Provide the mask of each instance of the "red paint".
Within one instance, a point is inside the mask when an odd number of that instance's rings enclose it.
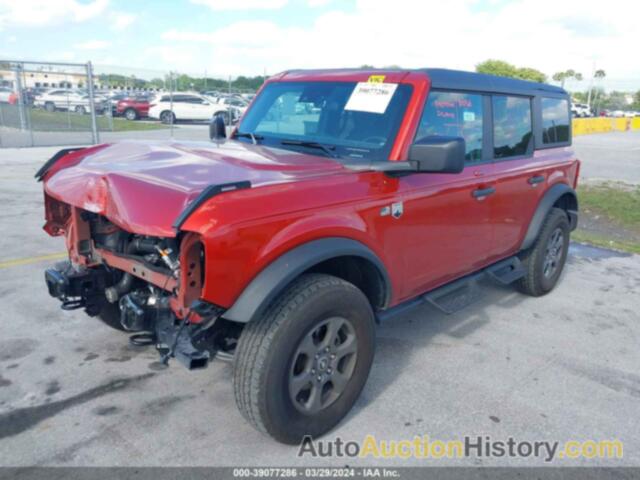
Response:
[[[154,236],[175,236],[171,225],[180,213],[207,185],[250,180],[253,188],[216,195],[196,210],[183,225],[183,231],[196,233],[205,250],[206,265],[202,299],[229,308],[251,280],[272,261],[295,246],[327,236],[347,237],[362,242],[378,255],[387,268],[393,286],[392,305],[513,254],[522,240],[540,196],[554,183],[576,184],[579,164],[571,150],[562,148],[539,151],[532,158],[469,166],[460,174],[414,174],[396,178],[377,172],[354,172],[327,158],[256,146],[234,140],[220,143],[128,142],[95,147],[63,158],[45,178],[45,191],[50,198],[101,214],[129,232]],[[296,72],[281,74],[268,81],[366,81],[370,75],[385,75],[385,81],[412,84],[413,93],[390,154],[390,161],[406,160],[431,83],[424,72],[364,71]],[[404,214],[401,219],[380,215],[381,208],[400,201],[404,202]],[[472,190],[494,186],[496,193],[480,201],[471,197]],[[533,175],[545,175],[546,181],[533,187],[526,182]],[[47,202],[47,220],[57,218],[50,202]],[[182,295],[192,298],[193,290]],[[51,220],[50,230],[58,224]]]
[[[150,101],[136,98],[124,98],[126,99],[119,100],[116,105],[116,113],[119,115],[123,115],[126,110],[130,109],[134,109],[139,117],[147,117],[150,106]]]

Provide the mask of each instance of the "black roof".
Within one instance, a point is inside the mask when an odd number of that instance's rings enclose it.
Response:
[[[480,73],[442,69],[425,68],[418,70],[427,74],[431,81],[433,88],[448,89],[481,91],[485,92],[519,94],[524,95],[531,95],[550,94],[560,96],[566,96],[567,92],[563,89],[559,87],[547,84],[485,74]]]
[[[436,68],[405,69],[401,68],[362,69],[356,68],[341,68],[339,69],[315,69],[307,70],[303,69],[289,70],[282,72],[286,74],[298,73],[309,74],[329,72],[338,73],[342,72],[349,73],[367,72],[384,74],[386,72],[423,72],[429,76],[433,88],[440,89],[465,90],[495,93],[515,94],[531,96],[535,95],[568,96],[568,94],[563,88],[548,84],[473,72]]]

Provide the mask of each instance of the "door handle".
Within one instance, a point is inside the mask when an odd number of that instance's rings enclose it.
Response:
[[[481,199],[488,196],[492,194],[496,191],[494,187],[487,187],[489,188],[484,188],[473,190],[472,195],[474,198]]]
[[[533,176],[528,179],[528,183],[531,185],[536,185],[545,181],[545,177],[542,175],[536,175],[538,176]]]

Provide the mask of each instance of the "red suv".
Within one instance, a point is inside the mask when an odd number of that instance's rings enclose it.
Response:
[[[114,328],[132,332],[132,343],[157,345],[165,362],[174,357],[189,368],[205,367],[210,359],[233,360],[236,404],[248,422],[281,442],[296,443],[305,435],[319,436],[335,426],[352,407],[366,382],[374,355],[376,325],[409,308],[428,302],[446,312],[457,311],[477,296],[481,277],[512,284],[527,295],[542,296],[554,288],[566,261],[570,233],[577,225],[578,208],[575,190],[580,163],[571,151],[570,100],[565,90],[553,86],[479,74],[435,69],[375,71],[357,70],[289,71],[269,78],[228,140],[221,119],[212,122],[213,142],[122,142],[59,152],[36,175],[44,181],[47,233],[65,236],[70,260],[45,271],[49,294],[61,300],[64,309],[82,308]]]
[[[148,116],[150,105],[150,99],[146,96],[138,96],[134,97],[130,97],[119,100],[116,105],[115,114],[123,116],[129,120],[134,120]]]

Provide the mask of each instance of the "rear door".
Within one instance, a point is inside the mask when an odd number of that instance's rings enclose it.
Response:
[[[518,251],[523,240],[534,212],[550,184],[565,176],[565,157],[557,154],[556,148],[570,145],[570,105],[567,99],[562,97],[539,97],[535,98],[514,96],[494,95],[492,101],[494,124],[494,157],[496,173],[499,177],[494,214],[494,220],[497,240],[493,252],[496,257],[503,257]]]
[[[173,95],[173,111],[176,118],[180,120],[189,120],[193,119],[193,113],[191,105],[188,101],[188,95],[176,94],[178,95]]]
[[[489,126],[488,107],[489,98],[479,93],[432,91],[429,95],[415,140],[419,143],[422,138],[432,136],[461,136],[466,140],[466,166],[460,174],[414,174],[400,178],[403,193],[403,213],[401,222],[404,229],[405,266],[407,294],[413,296],[483,267],[486,263],[494,235],[491,220],[496,182],[486,136]]]
[[[202,120],[209,119],[211,116],[210,112],[211,108],[210,104],[204,98],[194,95],[186,96],[186,101],[189,106],[191,114],[190,118],[194,120]]]
[[[534,211],[544,193],[548,179],[547,164],[544,159],[534,155],[535,143],[533,131],[533,98],[524,96],[506,95],[492,95],[493,130],[493,154],[498,181],[496,199],[492,222],[495,229],[496,241],[493,246],[492,255],[497,259],[514,253],[518,250]]]

